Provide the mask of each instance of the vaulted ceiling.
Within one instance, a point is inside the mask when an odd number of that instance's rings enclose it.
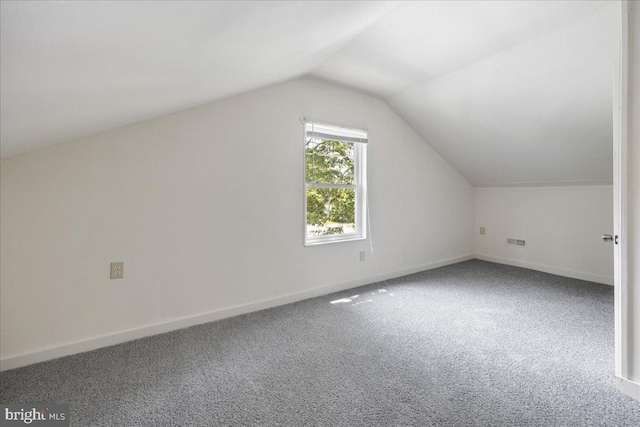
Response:
[[[610,183],[611,169],[613,63],[618,57],[619,3],[604,1],[545,1],[495,2],[491,1],[425,2],[53,2],[2,2],[0,29],[1,155],[5,158],[162,115],[304,75],[332,81],[380,97],[396,110],[415,130],[474,185],[527,185],[545,183]]]

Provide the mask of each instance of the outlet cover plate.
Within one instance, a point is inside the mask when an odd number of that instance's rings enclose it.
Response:
[[[124,269],[123,262],[112,262],[110,265],[110,279],[119,279],[124,277]]]

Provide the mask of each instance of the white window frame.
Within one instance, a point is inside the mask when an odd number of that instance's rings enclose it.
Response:
[[[326,123],[313,120],[303,120],[303,175],[304,191],[303,198],[304,202],[303,235],[304,246],[312,246],[331,243],[366,240],[367,236],[367,138],[368,131],[364,130]],[[317,125],[325,129],[335,128],[337,130],[365,135],[363,142],[352,142],[354,146],[354,184],[338,184],[308,183],[306,176],[306,159],[307,125]],[[307,232],[307,188],[354,188],[356,192],[355,199],[355,233],[320,236],[309,236]],[[340,140],[340,136],[336,136],[335,140]]]

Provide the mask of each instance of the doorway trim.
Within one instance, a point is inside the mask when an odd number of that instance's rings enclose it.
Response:
[[[615,374],[617,378],[616,385],[624,394],[640,400],[640,384],[629,380],[629,337],[628,292],[629,288],[628,271],[627,210],[628,202],[628,138],[629,82],[630,46],[630,21],[632,14],[633,2],[621,0],[621,30],[619,63],[614,65],[613,132],[614,186],[614,234],[619,237],[619,244],[614,245],[614,299],[615,321]]]

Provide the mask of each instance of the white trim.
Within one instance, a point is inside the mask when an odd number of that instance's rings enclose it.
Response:
[[[493,183],[477,184],[475,188],[502,188],[535,187],[545,187],[568,186],[584,186],[607,185],[612,185],[612,179],[587,179],[585,180],[576,180],[554,181],[533,181],[513,182]]]
[[[335,125],[326,125],[316,122],[305,122],[306,138],[309,140],[322,140],[327,139],[332,140],[336,140],[349,143],[368,143],[367,132],[368,131],[351,128],[347,128]]]
[[[629,380],[616,377],[616,385],[619,390],[624,394],[633,398],[640,401],[640,384]]]
[[[367,238],[360,235],[356,233],[352,233],[346,234],[340,234],[325,236],[321,239],[315,239],[311,241],[306,241],[304,245],[306,247],[310,247],[323,245],[335,243],[347,242],[360,241],[367,240]]]
[[[598,184],[596,185],[563,185],[559,186],[547,185],[519,187],[506,187],[502,186],[484,187],[475,187],[476,191],[490,192],[507,191],[569,191],[584,190],[593,191],[594,189],[609,190],[612,188],[613,184]]]
[[[629,344],[631,337],[629,333],[630,323],[629,310],[628,245],[627,211],[628,207],[628,167],[627,163],[628,145],[629,74],[630,38],[630,20],[633,2],[621,1],[621,10],[620,57],[614,87],[614,145],[613,149],[614,159],[614,234],[619,236],[619,245],[614,246],[615,291],[614,295],[615,335],[615,373],[617,377],[627,380],[629,376]]]
[[[368,133],[368,129],[365,128],[355,127],[338,123],[325,122],[321,120],[316,120],[312,118],[306,116],[301,118],[301,122],[305,125],[305,139],[306,137],[306,124],[311,123],[320,125],[325,126],[345,129],[359,132]],[[325,83],[334,84],[320,79],[316,79]]]
[[[615,242],[613,246],[614,264],[614,334],[615,356],[615,373],[617,377],[622,377],[622,339],[623,307],[621,295],[622,281],[622,243],[620,237],[623,237],[622,228],[622,218],[623,214],[622,197],[622,174],[623,170],[622,166],[621,147],[621,103],[620,82],[621,78],[620,69],[620,64],[616,62],[614,65],[613,81],[614,91],[613,96],[614,100],[613,105],[613,177],[614,181],[613,190],[613,233]]]
[[[312,182],[307,182],[306,166],[307,158],[306,150],[308,133],[307,126],[312,125],[319,124],[319,122],[313,122],[309,121],[303,118],[304,140],[303,151],[304,159],[303,166],[304,198],[303,241],[303,245],[307,247],[320,245],[328,243],[334,243],[361,240],[366,240],[368,228],[368,220],[367,216],[368,210],[367,204],[368,200],[367,191],[367,143],[348,142],[354,145],[354,176],[355,184],[328,184]],[[326,236],[309,236],[307,229],[307,194],[309,188],[350,188],[355,190],[355,233],[330,235]],[[324,124],[328,128],[343,129],[347,130],[355,128],[347,128],[336,125]],[[368,131],[364,130],[357,130],[368,137]]]
[[[326,286],[311,289],[274,298],[236,306],[197,315],[180,318],[163,323],[148,326],[74,342],[30,352],[6,357],[0,360],[0,370],[7,370],[75,354],[89,351],[130,341],[210,322],[291,303],[382,281],[473,259],[474,255],[467,255],[409,268]]]
[[[525,268],[557,275],[567,277],[588,281],[609,285],[613,285],[614,277],[603,276],[563,269],[520,261],[479,254],[475,254],[475,258],[480,260],[519,267]]]

